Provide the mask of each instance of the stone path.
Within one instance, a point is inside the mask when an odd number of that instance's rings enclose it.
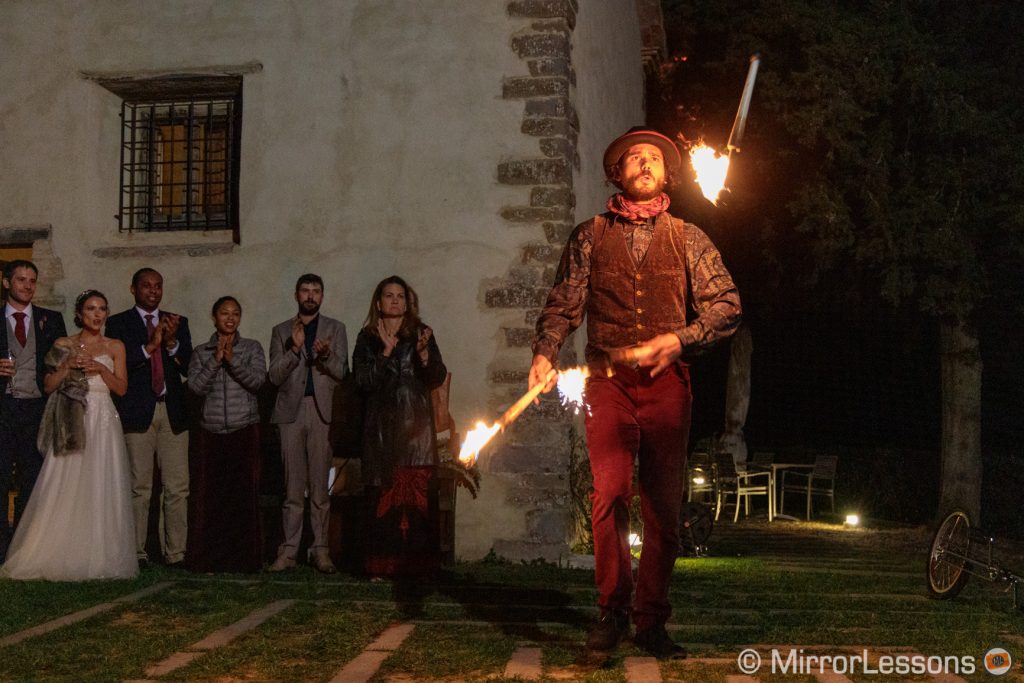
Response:
[[[0,647],[9,646],[30,638],[45,634],[84,620],[110,610],[117,606],[136,601],[173,586],[173,582],[161,582],[108,602],[100,603],[91,607],[57,618],[7,636],[0,639]]]
[[[242,619],[226,627],[216,631],[181,651],[171,655],[164,660],[147,668],[146,675],[149,679],[159,678],[186,666],[198,657],[214,649],[223,647],[242,634],[254,629],[271,617],[294,604],[296,600],[280,600],[272,603],[251,613]]]
[[[147,667],[144,679],[136,679],[125,683],[152,683],[187,666],[199,657],[225,647],[238,638],[258,628],[269,619],[297,603],[294,599],[274,601],[256,609],[240,620],[210,633],[191,645]],[[400,649],[417,625],[445,626],[473,626],[481,631],[494,626],[494,622],[473,619],[443,620],[434,619],[391,625],[332,677],[329,683],[364,683],[376,675],[387,658]],[[859,654],[867,648],[875,662],[880,654],[919,655],[911,648],[874,648],[859,646],[769,644],[761,643],[751,646],[760,652],[763,670],[750,675],[738,673],[736,654],[712,657],[695,657],[667,665],[684,671],[698,666],[717,671],[729,683],[748,683],[766,680],[758,676],[769,672],[767,666],[772,648],[785,652],[791,649],[807,653]],[[543,665],[543,644],[523,641],[503,668],[503,676],[532,682],[546,676],[560,680],[571,680],[579,672],[571,668]],[[172,586],[174,582],[163,582],[109,602],[97,605],[10,635],[0,641],[0,647],[14,644],[82,621],[111,609],[117,605],[134,602]],[[650,657],[629,656],[621,663],[626,683],[657,683],[662,680],[662,664]],[[826,671],[810,673],[820,683],[850,683],[851,679],[842,673]],[[954,675],[933,675],[925,680],[960,683],[965,680]],[[522,624],[542,629],[564,627],[564,622],[534,622]],[[708,612],[748,612],[752,610],[709,609]],[[670,631],[677,632],[684,627],[680,624],[670,624]],[[678,674],[673,674],[672,681],[680,681]],[[500,622],[504,626],[509,627],[514,622]],[[317,603],[330,603],[332,600],[318,600]],[[709,644],[696,644],[708,648]]]
[[[792,649],[815,655],[861,654],[866,649],[874,665],[882,655],[921,655],[911,647],[874,647],[861,645],[864,628],[876,614],[895,611],[915,618],[906,631],[913,634],[918,619],[925,625],[951,613],[920,595],[862,591],[843,594],[847,601],[826,611],[814,608],[811,593],[775,594],[767,604],[735,582],[726,590],[709,595],[713,589],[673,592],[680,603],[667,630],[696,656],[680,662],[662,662],[640,655],[627,643],[605,669],[630,683],[716,679],[736,683],[776,680],[789,674],[770,672],[771,650],[777,649],[784,655]],[[323,679],[332,683],[365,683],[380,673],[388,658],[409,648],[421,648],[429,634],[461,629],[471,633],[515,634],[515,645],[508,659],[490,674],[525,681],[548,679],[568,682],[593,673],[595,664],[587,662],[565,663],[567,653],[581,652],[582,631],[596,613],[591,601],[594,588],[578,584],[553,589],[565,598],[565,604],[544,604],[542,591],[531,597],[529,590],[512,586],[486,586],[486,590],[458,595],[459,586],[445,587],[420,607],[415,619],[402,619],[365,638],[371,641]],[[349,607],[380,616],[408,606],[372,592],[342,601],[332,591],[367,587],[366,581],[344,580],[318,583],[315,597],[254,601],[247,615],[231,624],[191,637],[196,641],[169,655],[162,654],[144,667],[145,683],[189,677],[191,663],[219,651],[230,657],[232,643],[248,637],[272,640],[276,624],[267,620],[299,604],[314,604],[321,608]],[[239,579],[193,575],[155,585],[0,638],[0,649],[97,617],[121,605],[137,602],[173,586],[195,588],[198,583],[210,586],[233,584],[279,586],[286,597],[309,581],[282,579]],[[805,560],[775,554],[758,559],[774,569],[786,572],[827,571],[837,576],[876,576],[881,572],[918,577],[903,566],[892,568],[876,552],[851,559],[832,549],[813,548],[823,556]],[[772,630],[768,627],[777,620],[814,621],[837,614],[852,616],[829,630],[850,645],[754,642],[725,648],[713,642],[743,642],[743,629],[750,629],[753,641]],[[860,673],[843,671],[810,671],[806,676],[822,683],[846,683],[867,678]],[[746,647],[756,650],[762,664],[758,670],[741,670],[737,658]],[[919,678],[947,683],[961,683],[964,678],[950,674]],[[1010,637],[1003,645],[1024,647],[1024,637]],[[694,607],[685,605],[712,604],[711,596],[729,607]],[[396,670],[392,680],[423,682],[422,678],[403,677]],[[951,632],[971,625],[952,623],[942,628]],[[787,607],[791,598],[803,598],[797,604],[813,606]],[[240,671],[217,674],[229,678]],[[416,632],[415,646],[408,639]]]

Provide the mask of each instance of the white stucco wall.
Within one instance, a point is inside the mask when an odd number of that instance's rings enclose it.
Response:
[[[641,38],[635,3],[631,0],[614,2],[581,2],[576,28],[573,35],[573,59],[577,66],[576,106],[580,121],[579,144],[580,170],[574,179],[577,202],[576,214],[578,223],[605,210],[606,199],[617,190],[610,184],[605,184],[602,163],[603,152],[610,142],[633,126],[645,124],[644,85],[640,48]]]
[[[506,274],[520,256],[520,245],[542,238],[537,225],[513,225],[499,217],[500,207],[527,204],[529,189],[498,184],[496,166],[502,159],[540,157],[537,139],[520,134],[524,101],[502,99],[502,77],[528,75],[527,65],[510,49],[510,35],[525,23],[508,17],[505,0],[423,0],[416,2],[297,0],[154,0],[75,3],[4,0],[0,14],[0,227],[52,224],[52,245],[65,273],[55,290],[70,303],[87,286],[106,291],[114,312],[130,306],[129,277],[140,266],[155,266],[165,277],[164,308],[188,315],[196,342],[213,332],[207,310],[216,297],[231,293],[244,304],[242,333],[269,345],[270,327],[294,314],[293,283],[305,271],[319,272],[326,284],[323,312],[347,324],[351,349],[368,307],[373,287],[383,277],[400,273],[420,292],[422,318],[432,326],[454,379],[452,410],[458,425],[488,414],[488,368],[503,344],[502,325],[514,326],[522,313],[487,310],[480,282]],[[81,74],[170,72],[253,63],[263,68],[244,77],[240,196],[241,243],[229,253],[203,257],[97,258],[96,248],[228,242],[225,232],[132,234],[117,231],[120,99]],[[600,210],[607,195],[599,158],[607,142],[643,117],[639,37],[635,10],[630,0],[582,0],[573,41],[577,80],[574,96],[581,123],[579,150],[582,166],[575,179],[578,221]],[[494,489],[495,498],[466,507],[466,523],[459,526],[459,555],[474,558],[486,553],[496,517],[490,505],[503,494]],[[511,533],[510,522],[500,521],[501,533]]]
[[[520,126],[521,102],[501,100],[501,75],[522,67],[506,46],[509,27],[503,1],[387,3],[371,0],[348,2],[263,2],[237,1],[40,3],[29,0],[0,3],[0,42],[4,55],[0,73],[0,169],[0,221],[1,225],[52,224],[55,254],[62,260],[65,277],[56,287],[69,301],[86,286],[105,290],[115,311],[132,303],[127,287],[133,270],[150,264],[165,274],[165,307],[190,315],[196,339],[212,333],[207,307],[221,294],[236,294],[245,308],[242,332],[267,343],[271,326],[294,313],[292,293],[296,277],[307,270],[320,273],[326,281],[324,312],[347,323],[353,343],[376,282],[393,272],[405,276],[421,295],[422,309],[458,379],[454,401],[457,418],[486,400],[485,368],[494,353],[478,326],[480,278],[506,270],[522,240],[496,213],[522,192],[496,183],[496,163],[506,155],[524,153],[532,141],[510,133]],[[228,256],[102,259],[91,256],[95,247],[203,242],[201,233],[119,235],[114,217],[118,210],[119,98],[80,76],[80,72],[146,72],[260,62],[263,70],[244,78],[240,200],[241,244]],[[224,242],[222,233],[204,239]]]

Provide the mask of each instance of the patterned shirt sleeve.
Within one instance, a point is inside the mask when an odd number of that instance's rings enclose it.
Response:
[[[556,274],[554,283],[537,323],[533,349],[534,354],[545,355],[554,365],[560,349],[568,336],[581,325],[585,315],[588,297],[593,243],[593,219],[576,227],[564,248]]]
[[[691,237],[686,244],[686,258],[691,286],[692,306],[698,316],[683,328],[675,331],[681,342],[684,356],[698,355],[717,342],[733,334],[741,322],[742,312],[739,294],[730,274],[723,263],[720,252],[703,232],[692,226]]]

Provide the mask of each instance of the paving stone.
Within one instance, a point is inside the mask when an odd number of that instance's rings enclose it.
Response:
[[[120,604],[128,602],[133,602],[172,586],[175,582],[161,582],[131,594],[72,613],[15,633],[0,639],[0,647],[15,644],[29,638],[44,634],[86,619],[114,608]]]
[[[368,651],[363,652],[352,660],[331,679],[329,683],[363,683],[374,676],[385,659],[391,654],[387,651]]]
[[[503,675],[508,678],[517,677],[524,680],[538,680],[542,674],[541,658],[542,652],[541,648],[523,647],[516,650],[507,664]]]
[[[204,653],[200,652],[178,652],[173,654],[158,664],[147,668],[145,672],[148,677],[158,678],[167,675],[176,670],[186,666]]]
[[[255,628],[274,615],[294,604],[297,600],[291,599],[276,601],[260,609],[254,611],[248,615],[228,626],[210,634],[205,638],[179,652],[172,654],[164,660],[146,669],[146,676],[160,677],[168,674],[187,665],[196,658],[210,650],[225,646],[238,636]]]
[[[387,629],[361,653],[347,664],[331,679],[331,683],[363,683],[373,677],[377,672],[380,666],[391,653],[399,647],[414,629],[414,624],[406,623],[393,626]]]
[[[628,657],[624,660],[625,676],[627,683],[655,683],[662,680],[659,666],[656,659],[652,657]]]
[[[401,644],[411,633],[414,627],[412,624],[400,624],[386,629],[377,639],[365,649],[369,650],[392,651],[398,648]]]
[[[207,637],[191,646],[187,649],[203,651],[225,646],[239,635],[254,629],[268,619],[294,604],[295,599],[288,599],[273,602],[261,609],[255,611],[238,621],[226,627],[208,635]]]

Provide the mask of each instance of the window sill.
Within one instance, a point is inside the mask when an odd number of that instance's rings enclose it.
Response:
[[[98,247],[92,251],[93,256],[100,258],[118,259],[123,258],[153,258],[182,255],[194,257],[219,255],[232,252],[235,247],[232,230],[203,231],[184,231],[141,233],[140,232],[118,234],[120,244]]]

